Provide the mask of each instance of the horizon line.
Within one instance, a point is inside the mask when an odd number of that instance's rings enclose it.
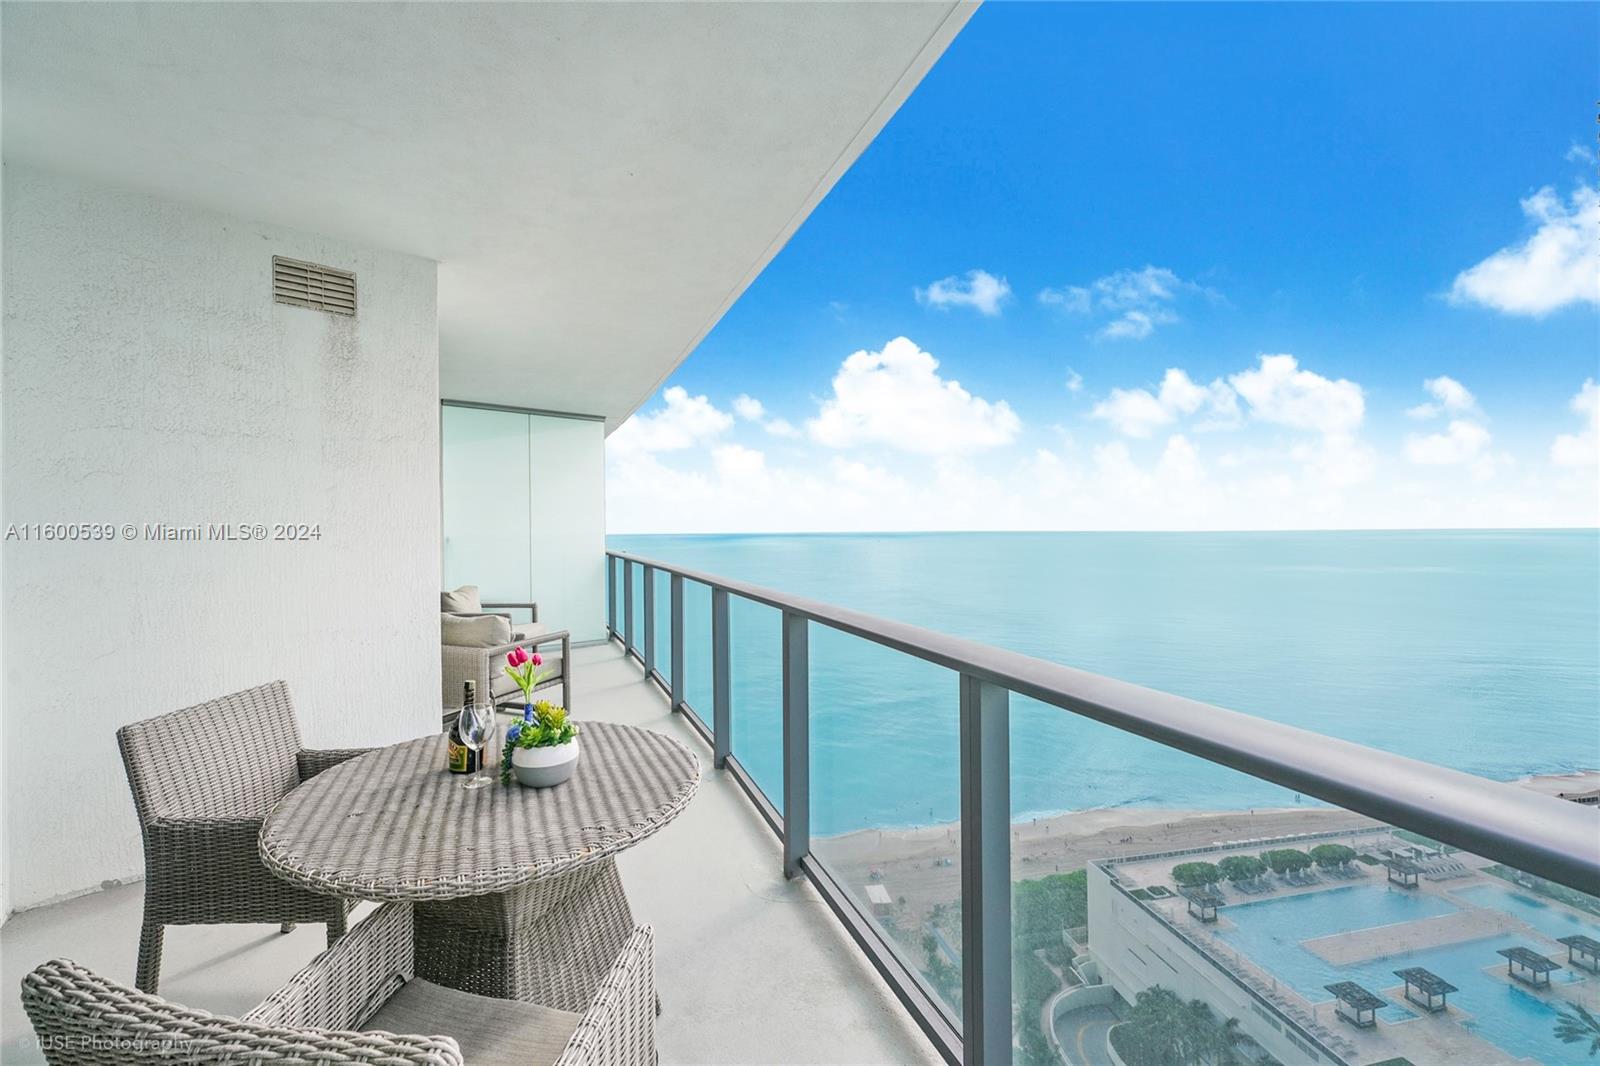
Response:
[[[1436,527],[1318,527],[1167,529],[868,529],[858,530],[762,530],[606,532],[607,536],[800,536],[919,535],[933,534],[974,535],[1055,534],[1154,534],[1177,535],[1193,534],[1290,533],[1509,533],[1600,532],[1600,526],[1553,526],[1513,527],[1440,526]]]

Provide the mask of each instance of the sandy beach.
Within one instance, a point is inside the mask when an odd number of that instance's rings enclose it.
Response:
[[[1600,770],[1591,769],[1562,774],[1536,775],[1520,779],[1516,783],[1524,787],[1550,795],[1582,793],[1600,790]]]
[[[1333,808],[1299,807],[1229,811],[1200,811],[1189,809],[1126,807],[1071,812],[1012,825],[1012,878],[1019,880],[1082,869],[1090,860],[1170,851],[1222,842],[1366,828],[1380,824],[1364,816]],[[818,854],[863,898],[866,884],[881,883],[896,902],[895,923],[905,931],[918,930],[936,905],[953,903],[959,896],[959,832],[955,822],[928,827],[858,831],[813,841]],[[1551,795],[1600,787],[1600,770],[1570,774],[1536,775],[1515,783]]]
[[[1028,879],[1081,869],[1091,860],[1202,846],[1224,841],[1360,828],[1378,824],[1362,816],[1327,808],[1258,809],[1253,811],[1210,812],[1162,808],[1117,808],[1073,812],[1016,824],[1012,828],[1013,879]],[[895,923],[904,931],[918,930],[936,905],[953,903],[960,895],[958,826],[953,824],[897,830],[867,830],[814,841],[814,848],[854,891],[864,896],[866,884],[881,883],[896,902]]]

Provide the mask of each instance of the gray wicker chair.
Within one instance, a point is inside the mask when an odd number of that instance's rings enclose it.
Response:
[[[62,958],[42,965],[22,979],[22,1002],[50,1066],[132,1066],[143,1063],[269,1063],[293,1066],[534,1066],[652,1066],[656,1059],[652,931],[637,926],[582,1013],[473,995],[413,979],[412,905],[387,903],[241,1018],[234,1019],[184,1007],[117,984]],[[395,1035],[395,1027],[437,1035]]]
[[[120,728],[117,737],[140,824],[145,860],[144,909],[136,975],[136,987],[151,993],[157,991],[165,924],[279,923],[285,932],[301,921],[327,923],[329,944],[344,933],[348,903],[300,888],[271,875],[259,858],[257,839],[264,816],[272,806],[300,782],[367,749],[312,751],[303,748],[285,682],[278,681]]]
[[[561,686],[563,703],[568,711],[572,711],[571,675],[571,636],[568,630],[552,630],[540,623],[518,625],[514,629],[524,635],[514,637],[510,643],[495,647],[479,647],[442,645],[441,689],[443,717],[447,728],[459,708],[465,680],[474,680],[480,699],[486,694],[498,706],[510,706],[520,713],[523,703],[521,692],[504,672],[506,656],[513,648],[522,647],[535,652],[544,647],[542,670],[550,676],[535,691],[552,695],[556,686]],[[560,651],[551,651],[550,646],[558,643]]]

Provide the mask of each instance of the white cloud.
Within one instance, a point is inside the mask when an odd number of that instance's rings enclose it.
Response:
[[[1346,379],[1332,380],[1299,368],[1294,356],[1286,354],[1261,355],[1258,368],[1232,375],[1228,381],[1249,406],[1251,417],[1268,423],[1329,434],[1351,433],[1360,425],[1364,416],[1364,396],[1360,385]]]
[[[1522,212],[1538,227],[1525,241],[1502,249],[1456,276],[1448,297],[1453,303],[1482,305],[1504,313],[1541,316],[1566,306],[1583,303],[1600,304],[1600,192],[1581,183],[1565,203],[1550,185],[1521,201]]]
[[[1177,316],[1169,312],[1158,310],[1146,311],[1128,310],[1120,317],[1107,324],[1098,332],[1097,336],[1104,339],[1144,339],[1152,334],[1156,324],[1167,324],[1177,321]]]
[[[1564,157],[1567,161],[1583,164],[1594,164],[1596,160],[1596,154],[1593,148],[1574,141],[1569,147]]]
[[[1067,389],[1070,393],[1077,394],[1082,390],[1083,384],[1083,376],[1070,366],[1067,370],[1067,376],[1065,384]]]
[[[763,403],[759,400],[746,394],[742,394],[735,398],[732,405],[737,416],[743,420],[758,423],[768,434],[783,438],[793,438],[798,436],[799,432],[793,424],[785,419],[777,417],[768,418],[768,412]]]
[[[1247,371],[1203,385],[1174,367],[1155,385],[1107,394],[1095,438],[1044,429],[1025,448],[980,450],[946,442],[971,425],[993,438],[1023,441],[1013,413],[999,403],[980,399],[940,377],[933,357],[901,337],[878,353],[860,352],[844,362],[833,394],[815,422],[825,441],[776,443],[771,450],[721,437],[735,416],[676,389],[631,428],[613,435],[607,458],[608,525],[613,532],[940,529],[1247,529],[1592,526],[1600,524],[1600,386],[1588,379],[1570,403],[1581,422],[1516,463],[1517,477],[1489,477],[1513,462],[1497,446],[1469,391],[1430,378],[1426,391],[1441,420],[1378,451],[1361,438],[1365,402],[1358,385],[1313,374],[1287,355],[1268,356]],[[1229,401],[1252,417],[1235,435],[1206,437],[1195,433]],[[833,452],[836,441],[882,446],[871,452]],[[763,406],[760,426],[776,422]],[[911,425],[909,445],[895,434]]]
[[[780,418],[774,418],[763,423],[763,427],[767,433],[780,438],[797,438],[801,433],[790,421]]]
[[[703,395],[692,397],[680,386],[672,386],[661,395],[665,406],[650,414],[635,414],[607,438],[607,447],[618,453],[651,453],[686,449],[706,439],[717,436],[733,425],[733,417],[716,407]]]
[[[1012,291],[1006,279],[992,275],[982,269],[973,269],[963,276],[953,275],[934,282],[925,288],[914,289],[918,301],[929,306],[946,310],[953,307],[971,307],[987,317],[999,315],[1002,304],[1010,299]]]
[[[727,444],[715,448],[712,453],[713,468],[723,481],[736,483],[745,481],[765,479],[766,474],[765,454],[760,451],[736,444]]]
[[[936,455],[975,451],[1011,443],[1021,429],[1020,420],[1005,401],[990,402],[972,395],[956,381],[943,379],[938,373],[939,362],[906,337],[897,337],[879,352],[859,351],[846,358],[833,380],[833,395],[824,402],[816,418],[806,423],[811,439],[833,449],[877,444],[912,453]]]
[[[1404,440],[1403,455],[1414,465],[1438,467],[1466,467],[1476,478],[1491,477],[1496,469],[1511,462],[1507,455],[1491,453],[1491,433],[1482,423],[1482,413],[1473,394],[1455,378],[1441,376],[1424,380],[1424,387],[1434,400],[1408,409],[1405,414],[1414,419],[1429,419],[1442,415],[1452,416],[1443,431],[1427,434],[1408,434]]]
[[[1179,277],[1170,269],[1149,265],[1139,270],[1124,269],[1100,278],[1084,286],[1067,286],[1043,289],[1037,297],[1041,303],[1077,315],[1105,315],[1111,317],[1095,335],[1104,339],[1142,339],[1151,335],[1157,326],[1174,323],[1180,320],[1173,307],[1182,297],[1200,295],[1214,300],[1221,298],[1215,291]]]
[[[1441,376],[1424,380],[1424,387],[1434,398],[1433,402],[1424,403],[1408,409],[1405,414],[1416,419],[1428,419],[1443,413],[1457,414],[1475,412],[1477,408],[1476,400],[1472,393],[1458,381],[1448,376]]]
[[[1157,394],[1145,389],[1115,389],[1091,410],[1091,417],[1109,421],[1120,433],[1137,438],[1148,437],[1157,429],[1175,422],[1178,418],[1192,415],[1204,409],[1210,414],[1211,420],[1203,429],[1237,423],[1239,411],[1234,391],[1219,378],[1206,387],[1196,384],[1182,369],[1172,368],[1166,371]]]
[[[1569,403],[1569,407],[1584,420],[1584,427],[1577,433],[1558,435],[1551,447],[1550,458],[1556,466],[1579,468],[1600,464],[1600,388],[1593,379],[1588,379]]]
[[[1409,434],[1405,442],[1405,455],[1410,462],[1422,465],[1442,466],[1468,463],[1486,454],[1491,438],[1489,432],[1477,422],[1461,419],[1450,420],[1444,432],[1425,435]]]
[[[1060,288],[1044,288],[1038,295],[1039,302],[1044,305],[1056,307],[1068,313],[1086,315],[1094,310],[1094,300],[1089,288],[1077,286],[1065,286]]]

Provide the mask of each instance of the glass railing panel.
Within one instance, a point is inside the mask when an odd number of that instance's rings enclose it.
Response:
[[[684,677],[683,697],[703,723],[710,727],[714,716],[713,694],[711,613],[712,594],[710,587],[687,579],[684,583]]]
[[[619,634],[622,630],[624,615],[623,564],[614,558],[608,557],[606,563],[611,580],[610,594],[611,598],[611,609],[608,617]]]
[[[729,604],[730,642],[730,712],[732,732],[731,754],[738,760],[774,808],[783,812],[781,611],[733,595]]]
[[[898,957],[945,1003],[954,1022],[961,1016],[961,936],[959,680],[954,672],[820,625],[810,626],[811,849],[846,890],[859,911],[874,922]]]
[[[1527,1061],[1554,1064],[1586,1062],[1593,1032],[1583,1012],[1600,1011],[1600,977],[1584,945],[1600,948],[1600,899],[1047,706],[1012,697],[1013,1004],[1019,1064],[1056,1063],[1062,1046],[1073,1061],[1109,1062],[1108,1040],[1126,1066],[1155,1066],[1169,1062],[1412,1063],[1416,1066]]]
[[[670,686],[672,653],[671,608],[671,575],[663,570],[655,570],[654,579],[654,666]]]
[[[631,563],[627,564],[631,576],[632,586],[632,620],[633,624],[632,635],[633,649],[642,657],[645,640],[645,622],[644,597],[645,577],[643,564]]]

